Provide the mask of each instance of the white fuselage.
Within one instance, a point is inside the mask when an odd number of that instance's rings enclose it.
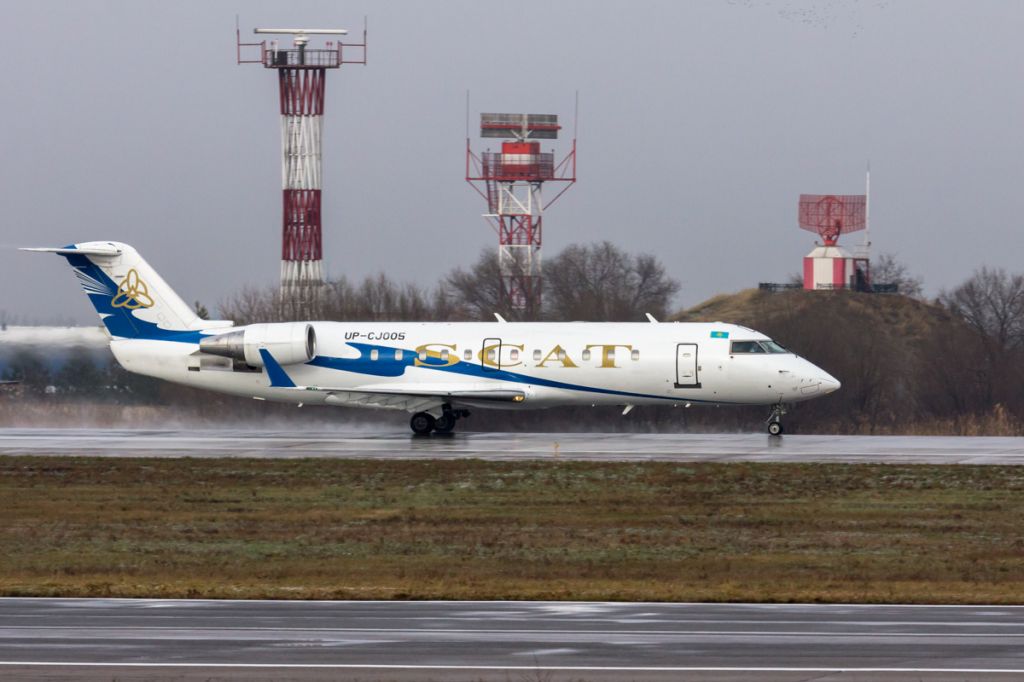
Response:
[[[516,402],[491,403],[462,398],[436,401],[475,407],[540,408],[562,405],[663,405],[702,404],[766,405],[801,401],[835,391],[840,384],[825,371],[791,352],[736,353],[731,345],[735,341],[768,341],[763,334],[729,323],[385,323],[315,322],[316,350],[313,360],[283,367],[292,381],[306,391],[269,386],[267,371],[200,352],[198,344],[167,340],[115,339],[110,345],[118,361],[130,371],[200,388],[262,399],[292,402],[361,405],[355,398],[338,399],[347,391],[444,392],[511,390],[523,392]]]
[[[456,420],[469,415],[469,408],[521,409],[571,405],[773,405],[768,430],[773,436],[782,433],[783,404],[810,399],[839,389],[838,380],[752,329],[725,323],[564,323],[459,323],[277,322],[235,327],[231,321],[202,321],[131,245],[110,240],[30,249],[64,257],[112,339],[111,348],[117,360],[129,371],[204,389],[273,401],[397,409],[411,412],[410,427],[418,435],[451,433]]]

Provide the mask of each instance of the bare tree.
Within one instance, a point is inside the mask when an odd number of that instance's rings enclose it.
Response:
[[[951,292],[943,292],[939,299],[951,311],[962,318],[968,325],[988,339],[993,350],[999,352],[1024,347],[1024,276],[1008,274],[1005,270],[984,267],[974,272],[972,277]]]
[[[561,320],[616,321],[638,320],[646,311],[658,317],[664,316],[673,296],[679,289],[679,283],[668,276],[660,262],[653,256],[648,254],[632,255],[606,241],[595,245],[570,245],[548,263],[545,268],[545,310],[548,318]]]
[[[367,277],[357,285],[342,277],[325,283],[319,294],[321,298],[319,306],[322,318],[329,320],[401,321],[418,321],[446,319],[450,316],[450,306],[438,292],[408,283],[397,283],[381,273]],[[246,288],[220,304],[221,315],[241,325],[256,322],[286,321],[295,318],[289,306],[281,306],[280,293],[276,288]]]
[[[444,278],[442,286],[444,297],[454,311],[459,311],[464,319],[481,320],[493,319],[494,313],[498,313],[511,320],[523,320],[536,319],[536,311],[518,311],[511,308],[508,303],[509,298],[502,275],[497,253],[490,249],[485,249],[474,264],[467,271],[460,268],[454,270]]]
[[[873,283],[882,284],[893,284],[897,286],[900,294],[915,298],[922,298],[923,284],[921,277],[910,275],[908,266],[899,260],[895,254],[889,253],[881,253],[871,261],[871,279]]]
[[[366,278],[357,286],[351,285],[343,278],[331,283],[325,306],[326,318],[338,320],[413,321],[424,321],[437,319],[438,294],[409,283],[397,283],[380,273]]]
[[[962,357],[974,357],[975,383],[985,405],[990,408],[997,404],[1007,405],[1020,416],[1024,416],[1024,404],[1019,391],[1020,382],[1024,379],[1024,276],[1008,274],[1004,269],[991,269],[983,267],[964,283],[951,292],[943,292],[939,300],[956,316],[962,319],[976,336],[974,353],[969,347],[961,348]]]
[[[218,307],[222,318],[234,321],[238,325],[244,325],[262,322],[280,321],[278,291],[274,288],[245,287],[239,292],[220,302]]]

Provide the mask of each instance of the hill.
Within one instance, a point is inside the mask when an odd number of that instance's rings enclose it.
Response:
[[[904,338],[917,339],[928,337],[938,328],[964,324],[940,305],[898,295],[870,294],[846,291],[816,291],[792,290],[775,293],[754,289],[747,289],[734,294],[719,295],[676,314],[672,320],[692,322],[725,321],[755,328],[781,319],[799,317],[818,319],[837,317],[881,327]]]
[[[719,321],[735,323],[759,330],[833,374],[843,382],[843,388],[834,395],[797,406],[790,421],[803,424],[807,430],[855,433],[975,433],[1012,435],[1023,432],[1018,421],[998,399],[998,376],[986,376],[976,359],[984,342],[964,322],[941,305],[902,296],[838,291],[831,292],[794,290],[776,293],[750,289],[731,295],[719,295],[675,315],[674,321]]]

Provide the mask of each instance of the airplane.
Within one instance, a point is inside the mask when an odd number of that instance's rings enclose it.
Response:
[[[659,323],[648,314],[648,323],[506,322],[496,314],[496,322],[278,322],[236,326],[229,320],[202,320],[131,246],[117,242],[86,242],[58,248],[23,249],[64,256],[109,333],[112,353],[125,370],[181,384],[255,399],[292,403],[396,409],[411,413],[410,426],[415,435],[448,434],[473,409],[526,409],[573,405],[614,405],[626,414],[636,406],[770,405],[767,427],[770,435],[781,435],[786,405],[834,393],[841,385],[832,375],[750,328],[726,323]]]

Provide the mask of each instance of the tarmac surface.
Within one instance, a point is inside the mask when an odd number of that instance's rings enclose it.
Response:
[[[1006,437],[853,436],[786,435],[774,438],[764,434],[682,434],[482,433],[464,432],[446,436],[416,437],[405,431],[370,430],[362,431],[330,431],[251,429],[169,430],[135,429],[42,429],[0,428],[0,455],[55,455],[152,457],[369,458],[478,458],[491,460],[552,459],[610,461],[730,461],[971,464],[1024,465],[1024,438]]]
[[[1024,678],[1024,607],[971,606],[803,605],[515,602],[332,602],[69,599],[7,599],[0,599],[0,677],[7,679],[278,679],[441,680],[723,680],[727,679],[828,680],[1011,680]]]

